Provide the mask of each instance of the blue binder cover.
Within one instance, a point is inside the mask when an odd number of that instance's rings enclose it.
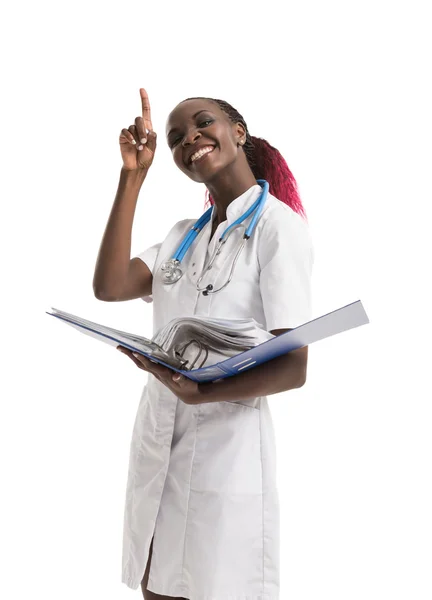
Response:
[[[369,323],[368,317],[360,300],[357,301],[305,323],[287,332],[275,337],[241,353],[210,366],[189,370],[177,369],[154,356],[142,351],[114,336],[110,336],[75,322],[71,319],[47,312],[50,315],[65,321],[82,332],[101,339],[115,346],[120,345],[145,356],[152,361],[163,365],[175,371],[196,382],[208,382],[226,378],[248,370],[279,356],[312,343],[362,325]]]

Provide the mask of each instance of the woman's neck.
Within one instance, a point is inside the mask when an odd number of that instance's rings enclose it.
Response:
[[[219,176],[217,181],[208,182],[206,186],[215,204],[217,212],[215,219],[218,224],[226,220],[226,213],[228,205],[234,200],[240,196],[257,183],[252,171],[235,176],[235,178],[231,176]]]

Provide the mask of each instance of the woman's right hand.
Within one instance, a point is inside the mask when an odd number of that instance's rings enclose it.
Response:
[[[153,161],[156,147],[156,140],[157,136],[152,127],[150,105],[147,93],[144,88],[140,88],[140,92],[142,107],[142,116],[136,117],[135,124],[126,129],[122,129],[121,133],[119,137],[120,149],[123,161],[123,169],[128,170],[132,170],[149,169]],[[142,142],[143,138],[147,141]]]

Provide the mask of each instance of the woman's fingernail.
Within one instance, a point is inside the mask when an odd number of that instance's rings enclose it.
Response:
[[[142,138],[141,141],[142,144],[145,144],[147,140],[145,139],[147,138]]]
[[[137,358],[140,358],[140,355],[138,353],[134,352],[133,351],[133,356]]]

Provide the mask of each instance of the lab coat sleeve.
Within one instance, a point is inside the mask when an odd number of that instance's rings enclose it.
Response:
[[[266,330],[286,328],[294,328],[312,319],[311,286],[311,278],[314,259],[314,250],[308,224],[301,216],[285,206],[281,206],[264,224],[259,237],[258,248],[258,259],[260,270],[260,278],[259,283],[266,323]]]
[[[145,262],[152,274],[154,273],[154,269],[158,254],[162,244],[161,242],[160,242],[148,248],[144,251],[137,255],[137,258],[139,258],[144,262]],[[152,303],[153,299],[152,295],[148,296],[145,296],[140,299],[148,303]]]

